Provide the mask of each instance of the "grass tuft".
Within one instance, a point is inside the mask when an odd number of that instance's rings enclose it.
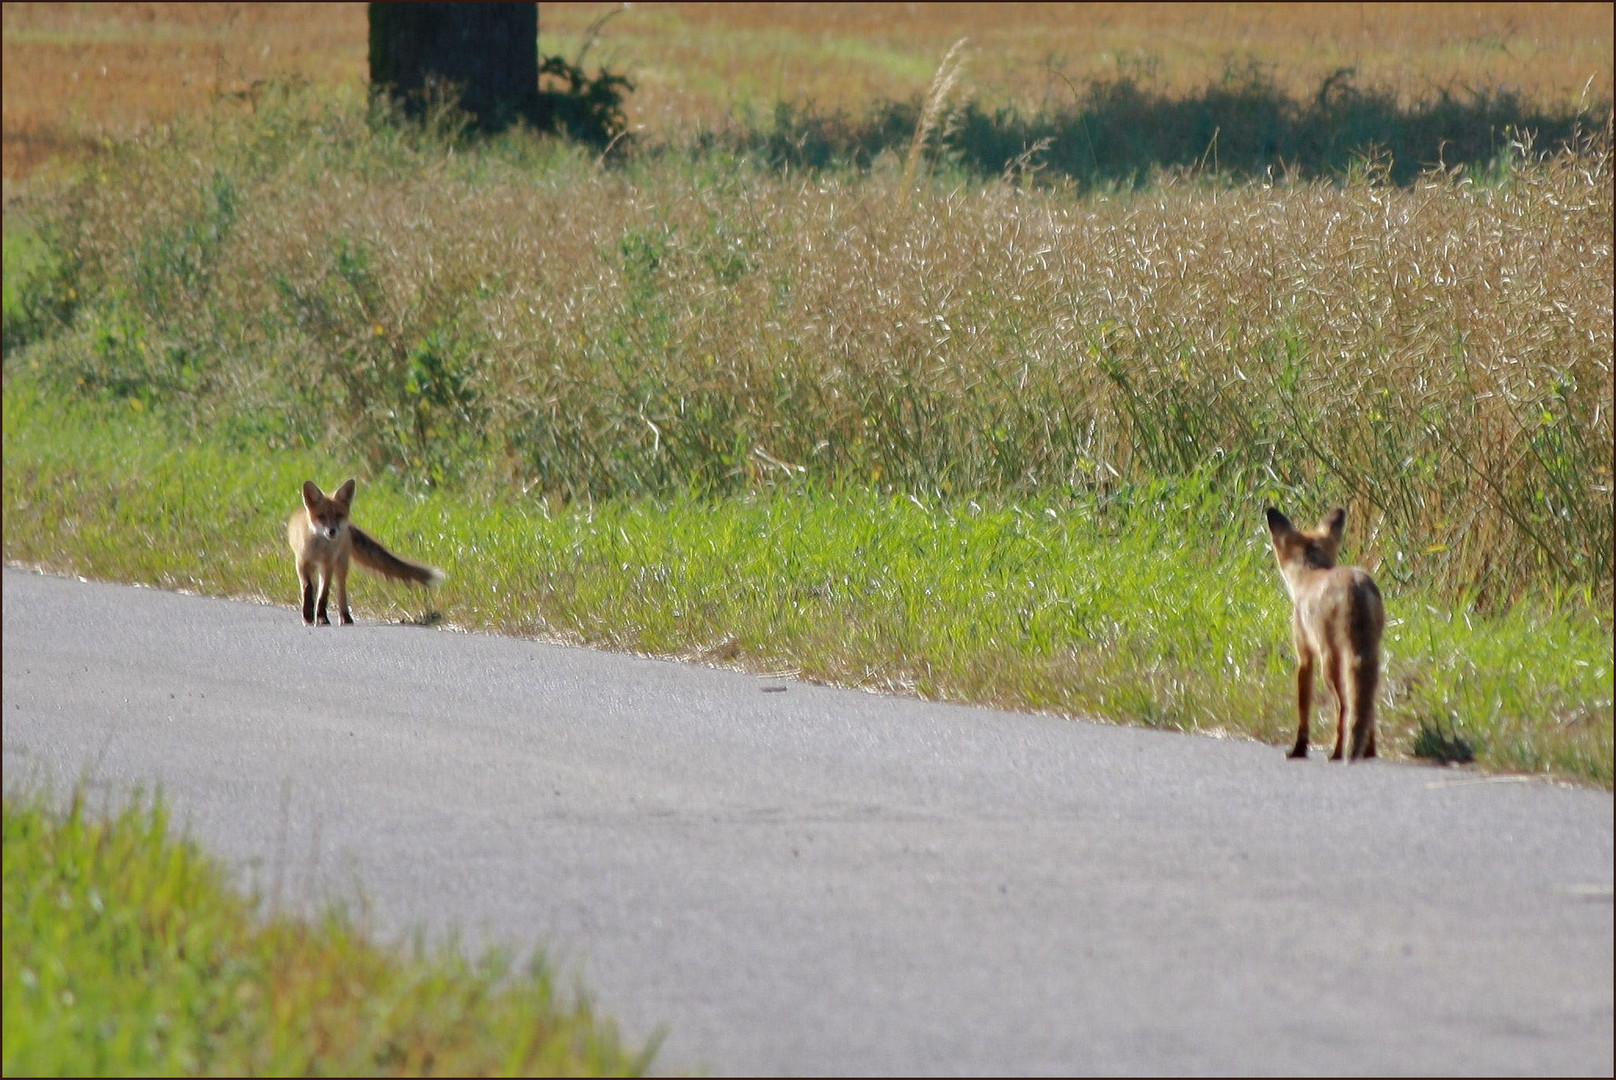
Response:
[[[964,57],[960,54],[968,39],[962,38],[953,44],[940,62],[915,124],[905,161],[900,190],[900,199],[906,204],[915,181],[926,148],[934,133],[938,134],[939,143],[948,139],[951,125],[945,114],[949,97],[959,80],[964,66]]]
[[[345,915],[333,911],[313,921],[258,917],[254,903],[231,891],[220,867],[188,842],[171,838],[163,801],[137,799],[105,817],[89,812],[78,792],[64,812],[39,795],[8,793],[4,802],[4,1075],[638,1075],[648,1067],[652,1051],[623,1048],[611,1025],[556,990],[552,973],[541,960],[518,972],[497,952],[469,962],[450,944],[437,949],[389,950],[372,945]]]

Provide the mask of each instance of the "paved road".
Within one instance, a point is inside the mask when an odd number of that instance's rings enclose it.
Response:
[[[1613,801],[1608,793],[1396,764],[1288,763],[1279,748],[920,702],[511,639],[389,625],[306,630],[289,604],[267,607],[5,571],[4,577],[4,778],[68,784],[86,772],[113,790],[160,783],[197,838],[289,905],[364,889],[378,933],[458,928],[526,950],[542,942],[635,1037],[669,1025],[658,1068],[736,1073],[1612,1073]]]

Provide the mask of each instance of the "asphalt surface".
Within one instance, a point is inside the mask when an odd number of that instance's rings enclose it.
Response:
[[[496,637],[364,622],[364,580],[357,587],[357,627],[306,629],[294,610],[4,570],[4,781],[117,793],[160,786],[193,837],[238,869],[242,882],[293,909],[363,895],[378,936],[461,931],[470,948],[497,941],[521,954],[541,945],[637,1041],[666,1025],[657,1069],[749,1074],[1312,1073],[1613,1073],[1613,803],[1607,792],[1405,764],[1288,762],[1280,747],[913,701],[695,666]]]

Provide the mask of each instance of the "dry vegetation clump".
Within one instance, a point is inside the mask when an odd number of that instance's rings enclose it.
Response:
[[[176,401],[193,421],[253,445],[319,445],[356,451],[405,480],[570,498],[695,490],[716,493],[803,481],[943,494],[1105,492],[1154,477],[1205,474],[1234,500],[1277,498],[1294,507],[1343,499],[1354,511],[1362,556],[1394,580],[1415,575],[1477,598],[1507,598],[1533,586],[1610,588],[1612,540],[1612,188],[1609,134],[1547,157],[1525,148],[1481,182],[1460,171],[1430,173],[1409,189],[1390,185],[1375,164],[1343,182],[1228,185],[1169,179],[1149,194],[1083,198],[1000,183],[925,186],[906,201],[899,169],[790,178],[722,158],[649,158],[614,173],[555,143],[513,136],[476,151],[294,98],[251,116],[215,119],[205,136],[167,135],[127,149],[40,216],[55,255],[51,289],[78,297],[73,333],[30,354],[30,363],[88,389],[153,405]]]

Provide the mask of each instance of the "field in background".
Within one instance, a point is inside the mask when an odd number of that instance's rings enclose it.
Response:
[[[1528,106],[1558,108],[1612,99],[1612,24],[1609,4],[1207,4],[637,4],[608,19],[594,39],[588,30],[620,5],[545,3],[541,6],[541,49],[573,57],[592,39],[586,59],[629,74],[637,86],[628,108],[631,126],[650,137],[677,138],[751,111],[766,116],[780,100],[825,111],[861,112],[884,100],[906,101],[924,92],[943,53],[959,37],[970,37],[965,88],[990,109],[1008,103],[1027,113],[1071,104],[1089,81],[1126,77],[1171,99],[1257,67],[1284,93],[1306,99],[1339,69],[1353,68],[1358,85],[1390,89],[1407,101],[1487,90],[1518,90]],[[7,189],[51,160],[79,160],[109,136],[133,134],[203,107],[219,95],[249,95],[257,80],[297,76],[330,91],[358,92],[366,72],[366,24],[363,4],[6,4],[3,9],[3,169]]]
[[[1611,98],[1611,7],[1607,5],[1441,4],[1034,4],[726,4],[641,4],[606,23],[592,57],[639,79],[633,119],[653,129],[672,130],[694,123],[718,124],[738,106],[770,110],[776,101],[811,102],[822,109],[859,111],[878,99],[907,99],[924,91],[943,53],[960,37],[970,38],[966,81],[990,108],[1007,103],[1029,113],[1065,102],[1087,81],[1130,75],[1171,96],[1185,96],[1253,64],[1271,70],[1278,90],[1294,95],[1311,95],[1328,75],[1350,67],[1363,85],[1395,88],[1411,101],[1448,89],[1515,88],[1539,106]],[[540,8],[543,50],[574,54],[589,23],[616,5],[546,3]]]
[[[76,161],[102,147],[104,137],[126,137],[210,106],[219,95],[246,94],[259,79],[299,77],[319,87],[359,87],[367,72],[365,5],[359,4],[152,3],[148,4],[6,3],[0,10],[4,36],[0,70],[4,178],[8,186],[54,161]]]

